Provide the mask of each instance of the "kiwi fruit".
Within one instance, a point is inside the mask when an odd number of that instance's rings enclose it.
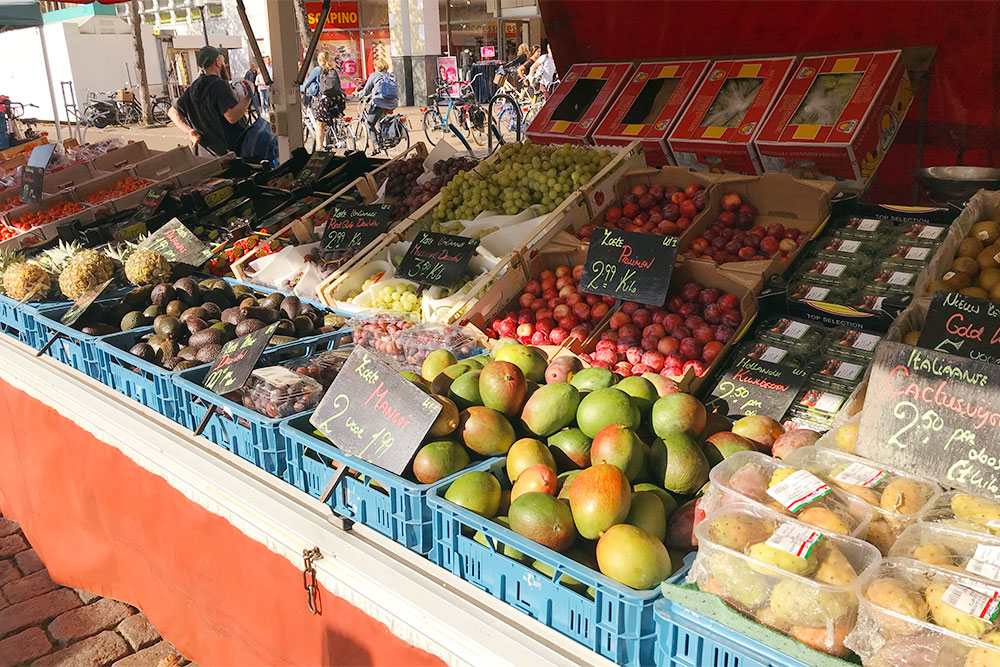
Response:
[[[958,246],[957,255],[965,257],[976,258],[979,253],[984,249],[984,245],[979,239],[970,236],[963,239]]]
[[[906,333],[903,337],[903,343],[910,345],[916,345],[920,335],[920,330],[912,331]]]
[[[978,285],[988,291],[992,290],[993,287],[1000,282],[1000,268],[991,268],[981,271],[977,279]]]
[[[981,270],[985,270],[989,268],[997,268],[998,264],[995,258],[997,251],[990,246],[985,248],[977,255],[976,260]]]
[[[967,296],[985,299],[989,299],[989,292],[981,287],[975,286],[969,286],[959,290],[959,293]]]
[[[957,291],[969,287],[972,283],[971,274],[959,271],[952,271],[952,275],[944,281],[949,291]]]
[[[1000,301],[1000,282],[990,290],[989,297],[992,301]]]
[[[948,286],[944,280],[939,279],[935,279],[930,282],[928,286],[928,292],[932,294],[938,291],[950,291]]]
[[[974,224],[969,235],[982,241],[984,245],[989,245],[995,243],[1000,237],[1000,225],[997,221],[989,220],[983,220]]]
[[[958,256],[952,261],[951,270],[955,272],[961,272],[973,275],[979,271],[979,266],[977,261],[973,257],[963,256]]]

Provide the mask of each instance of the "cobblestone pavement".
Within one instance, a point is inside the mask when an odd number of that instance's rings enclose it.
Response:
[[[94,595],[84,591],[61,586],[51,580],[44,565],[29,544],[17,523],[0,515],[0,667],[28,665],[35,667],[168,667],[187,664],[196,667],[178,654],[170,643],[162,638],[140,610],[119,601]]]

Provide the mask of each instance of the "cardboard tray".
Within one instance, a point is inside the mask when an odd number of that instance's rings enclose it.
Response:
[[[138,162],[133,165],[135,175],[157,181],[176,180],[177,176],[194,168],[209,163],[215,162],[218,158],[210,157],[199,157],[194,155],[188,147],[183,146],[178,147],[158,154]]]
[[[104,176],[108,173],[97,169],[93,164],[93,160],[74,164],[56,171],[46,173],[43,178],[42,190],[44,194],[57,194],[71,190],[92,180]]]
[[[525,136],[538,143],[567,143],[582,144],[591,143],[591,136],[608,108],[617,97],[634,65],[628,62],[610,63],[582,63],[573,65],[527,128]],[[587,89],[594,80],[604,82],[584,109],[579,107],[587,100]],[[574,120],[552,119],[557,112],[572,116]]]
[[[161,154],[163,151],[150,150],[143,141],[137,141],[126,145],[94,158],[91,162],[95,168],[102,171],[111,172],[130,168],[141,162]]]
[[[74,188],[72,192],[74,198],[83,203],[95,207],[95,213],[97,218],[105,217],[108,213],[124,211],[138,206],[149,189],[158,182],[153,181],[146,186],[124,196],[103,201],[98,204],[89,204],[86,200],[87,195],[112,186],[119,181],[127,177],[136,177],[131,169],[105,175]]]

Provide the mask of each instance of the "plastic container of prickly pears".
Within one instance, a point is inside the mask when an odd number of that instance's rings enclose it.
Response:
[[[790,284],[787,293],[789,299],[826,302],[831,303],[846,303],[851,297],[853,290],[843,286],[824,284],[805,278],[800,278]]]
[[[1000,501],[983,496],[979,496],[962,491],[950,491],[940,495],[920,513],[919,521],[939,524],[951,528],[1000,537]]]
[[[936,247],[942,243],[947,236],[948,226],[915,223],[914,223],[895,228],[896,238],[899,242],[930,247]]]
[[[848,358],[858,358],[869,364],[874,355],[875,351],[883,336],[847,327],[839,327],[833,329],[830,334],[827,350],[832,353]]]
[[[799,319],[787,317],[774,317],[764,321],[758,329],[756,336],[758,340],[772,343],[789,349],[799,354],[814,354],[823,348],[825,342],[824,327]]]
[[[959,571],[1000,584],[1000,538],[950,527],[943,524],[920,522],[909,525],[898,537],[886,556],[916,560],[930,565]]]
[[[824,258],[816,258],[805,261],[799,272],[799,278],[815,284],[825,285],[847,289],[855,289],[860,283],[864,273],[863,268],[856,264]]]
[[[748,502],[771,510],[792,518],[799,518],[808,523],[825,520],[827,531],[832,524],[843,534],[858,538],[864,538],[872,515],[871,507],[862,500],[828,484],[813,474],[762,453],[745,451],[735,453],[712,468],[709,475],[710,485],[700,502],[700,508],[709,513],[735,502]],[[793,480],[784,479],[793,475]]]
[[[697,584],[701,590],[719,595],[730,607],[757,621],[826,653],[840,657],[848,655],[843,642],[856,623],[857,602],[853,587],[858,578],[876,566],[882,557],[874,547],[859,540],[808,525],[765,508],[744,503],[733,503],[710,514],[694,528],[699,548],[686,581]]]
[[[941,492],[941,487],[932,481],[910,475],[902,471],[841,451],[822,447],[809,446],[795,450],[785,459],[785,463],[808,470],[831,485],[859,498],[871,506],[873,514],[865,539],[876,547],[883,555],[887,554],[898,536],[910,525],[916,522],[920,511],[927,505],[933,502]]]
[[[846,645],[859,655],[864,665],[984,667],[1000,663],[1000,629],[997,622],[996,608],[1000,601],[997,587],[969,575],[902,558],[889,558],[857,578],[858,616],[854,629],[846,640]]]

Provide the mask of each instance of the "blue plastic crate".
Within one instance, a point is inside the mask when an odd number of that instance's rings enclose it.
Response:
[[[284,435],[279,432],[279,425],[284,418],[269,418],[206,389],[201,384],[210,368],[208,364],[179,372],[171,377],[178,393],[174,419],[189,429],[196,429],[208,410],[212,411],[202,434],[211,441],[268,472],[295,485],[296,476],[287,472],[287,446]],[[350,340],[351,332],[346,330],[324,335],[313,340],[304,340],[273,348],[261,356],[260,367],[286,360],[307,356],[336,347]]]
[[[156,364],[139,359],[127,351],[152,329],[144,328],[102,337],[97,346],[104,383],[128,397],[189,428],[194,428],[199,421],[192,421],[187,413],[185,395],[179,390],[175,380],[182,371],[170,371]],[[302,356],[343,344],[349,335],[348,330],[340,330],[268,348],[268,352],[277,352],[291,358]],[[278,355],[269,355],[263,359],[276,361]]]
[[[642,591],[627,587],[589,568],[475,513],[443,499],[450,482],[446,480],[436,484],[429,500],[433,514],[434,545],[429,555],[430,560],[490,594],[620,665],[652,665],[656,635],[653,605],[660,596],[660,588]],[[474,540],[472,536],[478,530],[490,543],[507,545],[525,554],[525,562],[514,560]],[[506,481],[505,458],[491,465],[491,471],[502,482]],[[553,576],[547,576],[530,566],[535,559],[553,568]],[[690,559],[668,581],[681,581],[690,565]],[[562,582],[567,576],[581,583],[572,588]]]
[[[805,663],[791,657],[757,640],[669,599],[661,599],[656,602],[654,612],[657,629],[655,660],[656,667],[810,667]],[[842,664],[847,667],[853,663],[812,652],[819,662],[834,664]],[[796,643],[790,638],[774,633],[779,640]],[[718,599],[719,606],[726,604]]]
[[[0,295],[0,333],[16,338],[22,342],[38,349],[45,341],[35,345],[35,319],[40,313],[55,309],[68,308],[72,302],[65,301],[59,302],[28,302],[18,305],[17,301],[6,296]]]
[[[330,443],[313,435],[315,428],[309,422],[310,412],[286,420],[280,427],[289,446],[289,467],[298,469],[298,487],[317,499],[335,472],[330,462],[346,466],[357,472],[357,476],[345,476],[327,502],[335,513],[372,528],[395,542],[421,555],[427,554],[433,544],[432,513],[428,503],[428,497],[435,485],[428,485],[410,481],[368,462],[347,454]],[[451,476],[438,483],[449,482],[469,470],[485,470],[498,459],[490,459],[479,463],[474,462],[465,470]]]
[[[104,337],[86,334],[76,329],[62,324],[59,320],[72,304],[68,303],[62,305],[37,310],[30,319],[25,319],[25,329],[29,338],[25,342],[36,349],[41,349],[50,338],[57,333],[64,334],[47,349],[46,354],[100,381],[105,382],[97,349],[97,342]],[[97,303],[109,303],[117,299],[101,299]]]

